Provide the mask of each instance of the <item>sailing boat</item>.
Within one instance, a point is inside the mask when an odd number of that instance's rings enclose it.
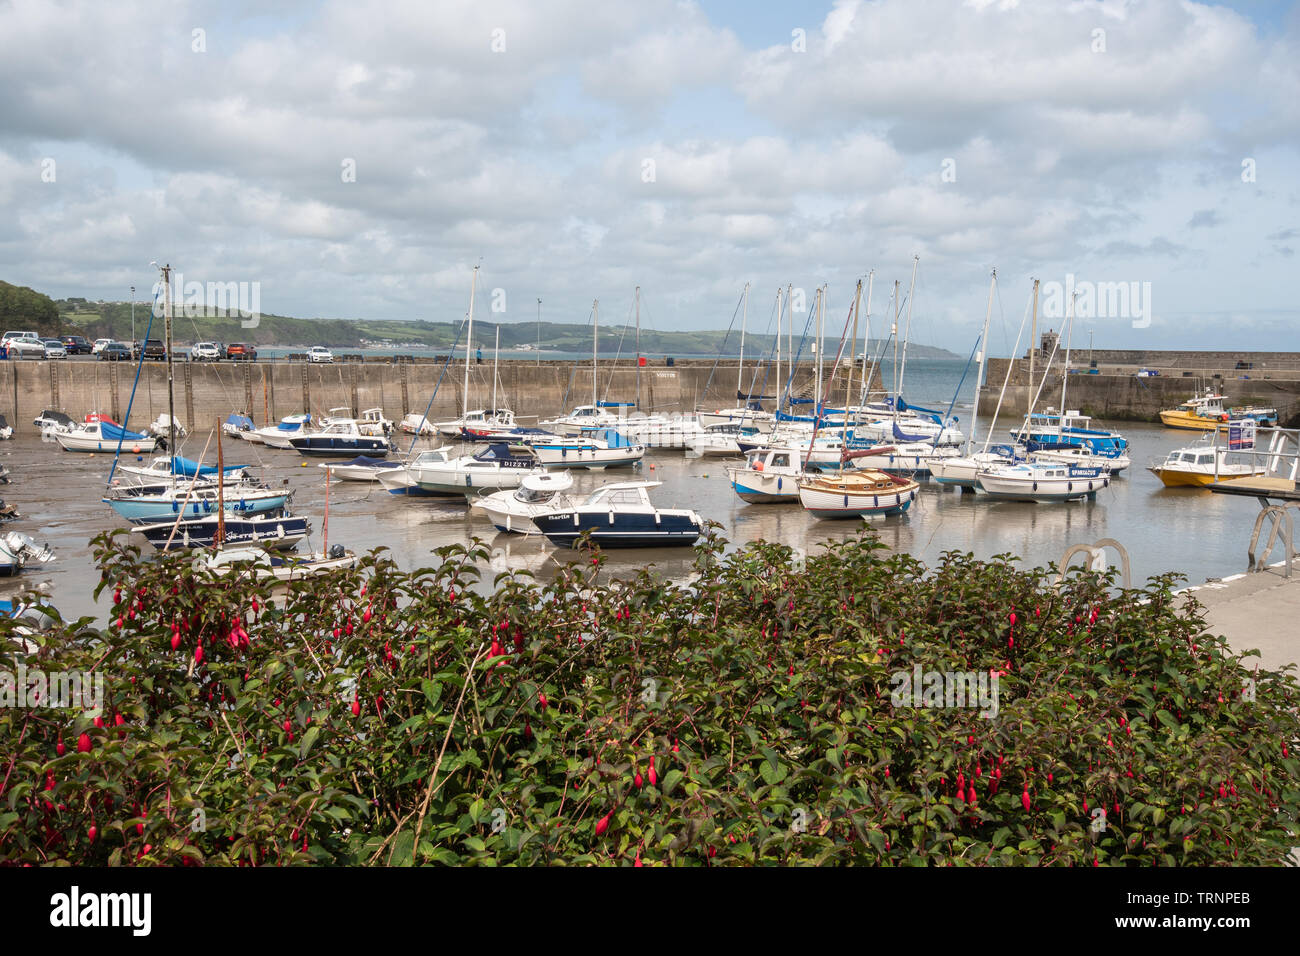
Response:
[[[1080,466],[1044,460],[1031,461],[991,466],[977,473],[977,488],[993,499],[1032,502],[1049,502],[1073,500],[1086,497],[1094,500],[1097,491],[1110,485],[1109,468]],[[1033,419],[1033,408],[1046,382],[1058,346],[1054,346],[1044,370],[1043,377],[1026,418],[1026,424]],[[1073,328],[1073,299],[1071,299],[1067,328]]]
[[[798,481],[799,497],[802,506],[817,518],[841,518],[882,516],[906,512],[916,497],[920,485],[915,480],[894,475],[875,469],[858,469],[846,475],[843,462],[850,453],[846,453],[838,473],[804,477]],[[844,337],[842,333],[836,360],[820,404],[824,407],[844,348]],[[852,313],[855,324],[853,339],[856,343],[856,321],[861,300],[862,282],[858,281]],[[818,312],[818,342],[823,340],[822,324],[824,305]],[[847,439],[847,417],[841,426],[843,436]],[[852,389],[853,363],[850,367],[849,389]]]
[[[1024,458],[1010,445],[989,446],[1010,375],[1010,363],[989,430],[989,434],[980,453],[972,451],[977,428],[979,398],[985,379],[989,325],[996,286],[996,268],[991,273],[989,297],[983,328],[978,342],[979,359],[971,426],[964,455],[936,459],[931,462],[931,475],[939,483],[975,491],[978,473],[982,470],[1001,465],[1011,465]],[[1023,318],[1012,354],[1017,352],[1024,329]]]
[[[462,413],[459,418],[434,424],[437,432],[446,438],[459,438],[464,429],[478,430],[502,427],[514,427],[514,413],[508,409],[470,409],[470,372],[473,353],[473,329],[474,307],[477,279],[480,266],[474,265],[468,315],[468,332],[465,353],[464,382],[462,398]],[[494,370],[494,392],[495,388],[495,374]]]
[[[203,567],[214,572],[248,574],[260,580],[274,580],[284,584],[340,569],[354,567],[357,560],[355,553],[345,549],[342,545],[328,546],[328,511],[330,478],[326,474],[325,524],[325,542],[323,552],[302,556],[273,553],[260,541],[231,545],[223,512],[218,514],[216,534],[211,550],[201,557]],[[218,486],[223,485],[221,430],[218,426]]]

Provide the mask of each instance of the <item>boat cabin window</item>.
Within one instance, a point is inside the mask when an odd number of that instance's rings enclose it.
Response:
[[[773,454],[771,464],[775,467],[788,467],[790,463],[788,453]]]
[[[1212,453],[1205,453],[1198,456],[1196,463],[1202,465],[1214,465],[1214,457]]]

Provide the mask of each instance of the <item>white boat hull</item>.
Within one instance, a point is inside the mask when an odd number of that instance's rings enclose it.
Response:
[[[979,489],[993,499],[1032,502],[1049,502],[1073,500],[1090,496],[1109,485],[1110,477],[1105,475],[1095,478],[1044,478],[1034,479],[1018,477],[1001,476],[984,471],[977,479]]]

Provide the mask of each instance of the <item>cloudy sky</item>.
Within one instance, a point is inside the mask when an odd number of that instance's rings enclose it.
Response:
[[[454,320],[466,313],[473,264],[482,262],[479,308],[504,307],[501,320],[547,320],[584,322],[598,297],[603,323],[622,323],[640,284],[646,323],[660,329],[726,327],[745,283],[752,282],[751,327],[767,327],[778,286],[828,287],[828,322],[842,322],[857,278],[875,269],[874,315],[888,311],[888,288],[918,265],[913,338],[967,352],[983,317],[991,267],[999,272],[992,350],[1008,350],[1028,300],[1030,280],[1149,283],[1151,315],[1088,316],[1098,346],[1300,348],[1300,156],[1300,9],[1287,2],[1050,2],[1046,0],[837,0],[833,2],[501,0],[470,2],[191,2],[0,0],[0,278],[56,294],[121,300],[153,283],[149,260],[169,260],[189,281],[260,282],[262,311],[289,315]]]

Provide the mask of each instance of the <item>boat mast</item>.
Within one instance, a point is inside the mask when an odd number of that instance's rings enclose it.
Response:
[[[470,365],[472,354],[472,332],[473,314],[477,275],[480,267],[476,265],[473,271],[468,318],[468,334],[466,348],[462,418],[462,424],[468,412],[469,397]]]
[[[224,513],[225,509],[224,488],[224,464],[221,421],[218,417],[216,429],[218,444],[217,450],[218,466],[218,522],[215,543],[215,548],[219,550],[224,541]],[[195,480],[197,481],[198,471],[196,467]]]
[[[789,313],[788,317],[787,334],[787,356],[789,357],[791,385],[792,385],[795,372],[795,353],[793,349],[793,326],[792,297],[792,283],[788,283],[786,291],[786,308]]]
[[[845,405],[842,423],[842,453],[840,471],[843,471],[844,462],[843,455],[847,442],[849,400],[856,363],[855,358],[852,354],[845,389]],[[853,309],[853,331],[850,340],[850,351],[851,354],[856,345],[859,315],[862,293],[862,283],[860,278],[856,285]]]
[[[816,337],[815,348],[816,352],[815,375],[814,404],[814,434],[819,423],[821,408],[822,355],[823,335],[823,318],[824,286],[817,289],[816,314]]]
[[[593,408],[598,407],[597,368],[598,314],[598,299],[593,301],[593,359],[592,370],[593,374],[592,378],[593,390]]]
[[[176,454],[175,439],[174,376],[172,360],[172,321],[170,279],[170,264],[162,266],[164,293],[164,327],[167,358],[169,425],[168,449],[174,463]],[[174,478],[175,471],[174,467],[170,470]]]
[[[492,404],[491,414],[495,419],[497,408],[497,390],[499,358],[499,345],[500,329],[497,323],[495,333],[494,363],[493,366],[493,381]]]
[[[914,255],[914,264],[909,293],[909,299],[902,354],[902,365],[899,372],[899,386],[900,390],[905,376],[905,369],[912,317],[916,274],[920,255]]]
[[[747,281],[743,291],[742,324],[742,330],[740,342],[740,356],[738,366],[737,391],[738,400],[739,399],[743,381],[743,365],[744,351],[747,323],[747,313],[748,293],[751,284]]]
[[[637,286],[637,410],[641,409],[641,286]]]
[[[992,269],[990,287],[985,319],[979,341],[979,352],[975,393],[970,429],[967,440],[966,455],[971,456],[977,426],[980,391],[984,384],[987,356],[987,343],[990,320],[996,282],[996,269]]]
[[[1035,355],[1037,348],[1037,336],[1036,329],[1039,280],[1034,278],[1033,285],[1033,298],[1031,328],[1031,336],[1029,352],[1029,387],[1033,388],[1035,365]]]
[[[898,348],[898,333],[899,297],[899,282],[895,279],[894,296],[894,318],[891,328],[891,336],[893,340],[894,360],[893,364],[894,382],[892,405],[893,419],[896,425],[898,418],[899,369]]]
[[[1068,378],[1070,366],[1070,347],[1074,317],[1074,301],[1078,294],[1077,290],[1072,294],[1068,309],[1069,314],[1066,321],[1067,349],[1066,347],[1061,393],[1061,403],[1059,425],[1063,437],[1064,434],[1064,417],[1066,413],[1066,395]]]
[[[868,365],[869,357],[871,301],[874,278],[874,269],[869,271],[866,304],[865,322],[863,332],[863,360],[864,376],[858,399],[858,407],[855,417],[856,421],[861,411],[861,407],[865,402],[870,386],[871,372]]]
[[[782,297],[782,291],[779,287],[776,294],[777,314],[777,323],[775,345],[776,370],[775,375],[777,387],[777,411],[781,409],[781,390],[782,386],[781,369],[781,329],[783,302]]]

